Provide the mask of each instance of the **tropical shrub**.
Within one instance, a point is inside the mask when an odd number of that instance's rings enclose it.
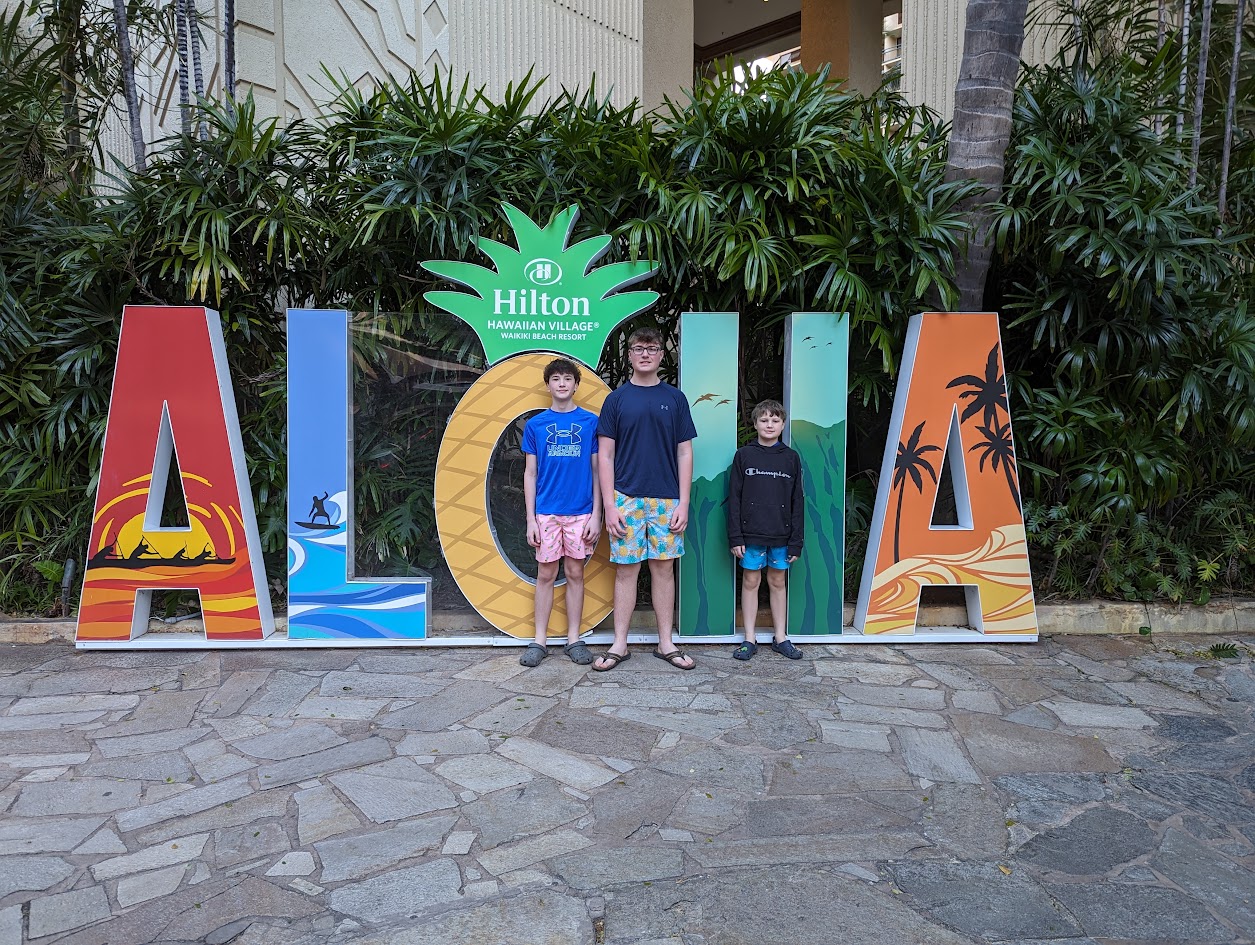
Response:
[[[1249,516],[1233,515],[1232,502],[1251,509],[1255,492],[1255,314],[1250,311],[1250,234],[1221,227],[1209,186],[1189,186],[1188,147],[1175,137],[1174,100],[1179,74],[1172,46],[1157,51],[1150,21],[1128,18],[1118,42],[1087,14],[1054,63],[1027,70],[1017,96],[1007,184],[996,231],[999,254],[990,288],[991,304],[1001,311],[1024,471],[1033,478],[1027,510],[1042,591],[1069,596],[1088,594],[1133,598],[1207,599],[1215,588],[1250,588],[1255,571]]]

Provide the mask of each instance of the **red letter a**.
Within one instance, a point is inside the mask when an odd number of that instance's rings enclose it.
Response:
[[[147,629],[152,590],[194,589],[199,592],[208,641],[260,640],[273,630],[252,497],[247,480],[237,413],[226,365],[225,348],[218,314],[202,307],[125,307],[77,630],[78,643],[133,640]],[[177,528],[160,527],[165,488],[172,455],[176,453],[189,525]]]

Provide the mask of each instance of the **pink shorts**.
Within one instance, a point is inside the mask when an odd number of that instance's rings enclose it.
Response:
[[[586,543],[583,538],[583,531],[590,518],[590,514],[576,515],[561,515],[537,514],[536,518],[540,533],[540,545],[536,552],[537,561],[543,563],[555,562],[564,557],[585,559],[592,553],[595,542]]]

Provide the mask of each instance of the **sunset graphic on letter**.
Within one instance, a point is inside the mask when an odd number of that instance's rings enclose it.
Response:
[[[259,640],[273,627],[268,598],[258,592],[265,587],[251,495],[247,485],[234,400],[227,380],[219,317],[205,308],[127,307],[124,315],[98,494],[87,560],[77,639],[127,641],[145,631],[151,590],[195,589],[199,594],[209,640]],[[189,525],[182,528],[160,528],[165,481],[177,458]]]

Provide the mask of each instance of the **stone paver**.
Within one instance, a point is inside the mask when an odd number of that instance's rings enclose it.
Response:
[[[133,853],[106,859],[92,866],[91,871],[96,880],[107,880],[130,874],[194,860],[199,857],[209,838],[209,834],[201,834],[186,837]]]
[[[420,818],[373,833],[329,839],[314,845],[323,866],[319,882],[329,883],[365,877],[386,867],[413,858],[438,847],[456,822],[456,817]]]
[[[457,801],[452,792],[434,776],[418,766],[409,758],[394,758],[390,760],[333,775],[329,779],[367,818],[376,823],[384,823],[456,806]]]
[[[174,866],[120,879],[117,886],[116,895],[119,906],[126,908],[153,899],[168,895],[177,889],[188,872],[188,864],[180,864]]]
[[[598,787],[617,777],[617,772],[568,752],[548,746],[525,737],[515,737],[501,744],[497,749],[498,754],[521,764],[535,772],[552,778],[575,788],[586,791]]]
[[[451,860],[442,859],[418,867],[391,871],[375,878],[340,887],[329,895],[329,904],[333,910],[367,920],[380,921],[394,917],[413,916],[424,911],[458,900],[461,896],[461,878],[457,867]]]
[[[22,945],[22,911],[20,906],[14,906],[0,910],[0,945]]]
[[[91,886],[85,888],[39,898],[31,902],[29,918],[29,936],[33,939],[42,938],[81,927],[108,917],[110,913],[110,907],[104,888],[100,886]]]
[[[517,665],[517,651],[80,652],[55,644],[14,648],[13,661],[0,660],[0,943],[253,945],[588,942],[622,945],[786,942],[796,945],[894,943],[1030,945],[1255,945],[1255,692],[1250,637],[1239,637],[1237,662],[1208,659],[1206,643],[1075,637],[1014,646],[810,645],[796,664],[768,655],[743,666],[724,647],[697,650],[699,670],[683,674],[647,658],[603,676],[553,658],[533,672]]]

